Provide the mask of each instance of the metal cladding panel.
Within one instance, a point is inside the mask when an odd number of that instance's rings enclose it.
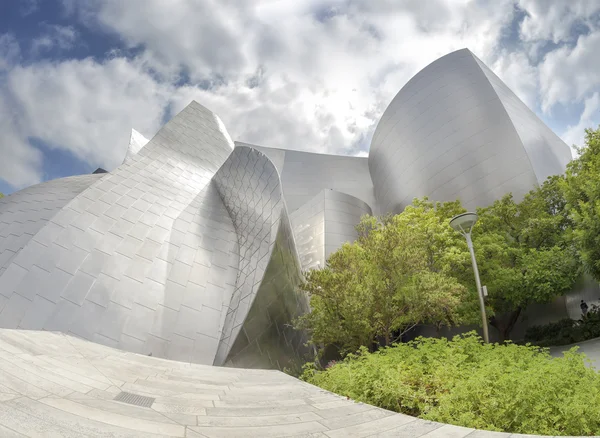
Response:
[[[332,189],[356,197],[372,207],[375,203],[373,183],[369,174],[368,159],[364,157],[340,156],[288,150],[249,145],[270,157],[281,175],[284,197],[290,214],[308,202],[324,189]]]
[[[281,215],[273,249],[259,287],[239,333],[230,349],[225,364],[227,366],[251,368],[268,368],[289,369],[301,373],[301,366],[312,358],[306,345],[307,341],[306,333],[293,329],[292,322],[295,318],[309,311],[308,297],[297,288],[301,281],[300,264],[295,250],[293,234],[285,208]]]
[[[357,240],[358,236],[355,226],[359,223],[362,216],[372,214],[371,208],[364,202],[352,196],[331,190],[325,190],[325,261],[331,254],[336,251],[346,242],[351,243]]]
[[[324,266],[325,258],[325,199],[323,190],[319,194],[289,215],[295,239],[298,254],[302,269],[305,270],[322,267]]]
[[[436,200],[461,199],[467,208],[486,205],[510,191],[518,198],[549,175],[562,172],[569,157],[568,148],[510,92],[506,86],[466,49],[442,57],[413,77],[387,108],[373,136],[370,158],[336,156],[245,145],[232,142],[218,117],[194,101],[149,140],[133,138],[124,164],[111,173],[55,180],[27,189],[0,200],[0,327],[57,330],[121,349],[178,360],[210,364],[255,367],[296,368],[305,352],[305,335],[292,329],[289,322],[309,309],[307,297],[298,289],[302,270],[325,265],[326,258],[343,244],[357,239],[355,227],[363,214],[398,212],[415,198],[427,195]]]
[[[467,208],[487,205],[507,192],[512,192],[518,198],[531,189],[538,181],[528,155],[513,123],[496,91],[470,51],[463,49],[438,59],[415,75],[396,96],[382,117],[374,134],[369,159],[369,166],[377,200],[382,211],[399,212],[416,197],[427,196],[440,201],[460,199]]]
[[[359,223],[362,216],[368,214],[372,214],[371,208],[364,202],[352,196],[328,189],[322,191],[311,200],[290,215],[291,222],[296,240],[296,246],[303,270],[324,267],[328,256],[337,250],[346,242],[354,242],[358,237],[355,227]]]
[[[161,357],[212,364],[216,353],[225,312],[236,283],[238,264],[238,240],[234,226],[211,179],[234,147],[218,118],[195,101],[163,127],[149,143],[125,163],[77,196],[38,231],[21,253],[26,253],[29,245],[34,245],[39,258],[16,257],[0,278],[0,291],[6,302],[0,314],[0,326],[10,328],[36,328],[68,332],[95,342]]]
[[[126,162],[138,153],[149,141],[140,133],[134,129],[132,129],[130,140],[126,154],[123,162]]]
[[[297,336],[285,327],[297,315],[306,299],[297,289],[300,278],[300,267],[281,189],[279,175],[274,165],[266,155],[250,147],[238,145],[214,178],[215,183],[233,221],[239,240],[239,269],[234,292],[226,315],[215,364],[221,365],[227,362],[250,364],[255,367],[282,367],[294,362],[302,343],[291,342]],[[288,330],[288,336],[283,335]]]
[[[541,184],[547,177],[564,173],[567,164],[572,158],[571,149],[551,130],[483,63],[483,62],[473,55],[475,59],[497,93],[515,128],[529,157],[538,182]]]
[[[4,272],[14,258],[40,229],[70,201],[85,189],[105,175],[101,174],[83,175],[52,180],[32,186],[0,199],[0,276]],[[29,254],[23,254],[28,258],[34,258],[38,255],[35,245],[31,245]]]

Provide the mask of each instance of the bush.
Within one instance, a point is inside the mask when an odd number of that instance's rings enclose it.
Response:
[[[569,318],[565,318],[555,322],[543,325],[529,327],[526,331],[524,338],[524,342],[528,342],[540,346],[566,345],[577,341],[573,341],[574,329],[577,321]]]
[[[556,322],[540,326],[533,326],[527,329],[525,334],[524,341],[540,346],[544,347],[566,345],[598,337],[600,337],[600,307],[593,305],[589,312],[579,320],[574,320],[566,318]]]
[[[358,354],[352,355],[323,371],[307,368],[303,377],[308,382],[359,401],[429,420],[482,429],[515,433],[558,435],[587,435],[600,434],[600,376],[592,369],[585,367],[585,355],[576,353],[576,346],[562,357],[552,359],[547,350],[532,346],[521,346],[513,344],[483,344],[475,332],[454,337],[452,341],[434,338],[418,338],[414,341],[370,353],[364,347]]]

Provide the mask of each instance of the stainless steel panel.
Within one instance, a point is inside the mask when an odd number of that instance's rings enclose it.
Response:
[[[487,205],[507,192],[512,192],[518,198],[550,175],[562,173],[570,156],[569,148],[554,134],[484,65],[466,48],[438,59],[415,75],[396,96],[384,113],[373,136],[369,158],[369,169],[374,183],[375,195],[381,212],[400,211],[415,197],[427,196],[442,201],[461,199],[467,208]]]
[[[322,191],[311,200],[292,213],[290,217],[296,241],[296,246],[303,270],[324,267],[326,259],[346,242],[354,242],[358,237],[355,228],[363,215],[372,214],[371,208],[363,201],[347,194],[328,189]]]
[[[236,142],[236,146],[246,146],[254,148],[263,153],[274,163],[280,175],[285,200],[290,214],[308,202],[323,190],[330,189],[353,196],[363,201],[373,209],[376,203],[374,195],[373,186],[369,173],[368,159],[364,157],[341,156],[289,150],[279,149]]]
[[[468,208],[489,203],[511,190],[518,197],[549,175],[562,172],[569,157],[568,147],[535,117],[497,77],[466,49],[440,58],[417,74],[397,95],[383,115],[373,137],[370,157],[344,157],[232,143],[219,118],[194,101],[161,129],[152,140],[129,152],[124,163],[111,173],[61,179],[34,186],[0,200],[0,327],[58,330],[118,348],[161,357],[208,364],[259,367],[296,368],[305,353],[304,334],[294,331],[289,322],[308,309],[307,299],[298,289],[302,270],[324,265],[329,254],[357,238],[355,227],[363,214],[397,212],[419,195],[441,200],[461,199]]]
[[[225,163],[215,176],[214,181],[233,221],[239,240],[240,267],[233,295],[228,307],[215,364],[226,364],[238,365],[251,363],[255,366],[282,367],[300,361],[298,357],[302,349],[302,344],[294,341],[301,335],[285,327],[296,316],[307,309],[307,298],[296,289],[300,279],[300,267],[282,193],[280,178],[275,166],[266,155],[250,147],[238,145]],[[276,282],[278,286],[276,290],[271,289]],[[285,339],[284,331],[290,335]]]
[[[11,262],[14,256],[21,251],[30,240],[32,236],[39,232],[49,220],[59,213],[63,207],[77,195],[106,175],[102,174],[76,176],[49,181],[29,187],[0,199],[0,255],[0,275],[2,275],[6,268]],[[39,251],[31,251],[31,254],[23,254],[23,262],[30,263]],[[65,215],[59,215],[56,220],[64,223]]]
[[[233,290],[232,278],[237,275],[237,263],[223,265],[221,255],[217,256],[218,267],[195,264],[194,259],[212,260],[216,248],[228,255],[235,252],[237,234],[216,189],[209,182],[233,148],[233,144],[217,117],[197,103],[193,103],[160,130],[148,144],[112,173],[59,180],[33,187],[0,201],[0,231],[7,229],[0,241],[19,236],[13,225],[8,230],[4,219],[14,222],[29,215],[33,226],[23,230],[33,238],[23,249],[23,254],[36,253],[37,257],[23,267],[8,261],[6,275],[0,275],[0,288],[8,300],[0,315],[0,325],[34,328],[58,327],[88,339],[124,348],[128,345],[144,345],[145,353],[190,359],[197,336],[219,338],[221,333],[220,316],[210,318],[204,326],[194,327],[190,312],[203,312],[203,299],[192,299],[194,294],[202,294],[211,280],[218,284],[222,302],[228,302]],[[68,307],[72,318],[59,324],[55,316],[63,313]],[[38,204],[50,212],[49,217],[37,217],[35,208]],[[213,350],[211,359],[201,358],[197,361],[211,362],[216,352],[216,343],[210,343]],[[196,302],[197,309],[184,307],[184,303]],[[149,331],[164,342],[148,338]],[[144,322],[132,323],[131,319],[146,318]],[[207,301],[214,304],[215,297],[209,295]],[[168,345],[174,338],[177,344],[172,348]],[[153,344],[160,349],[152,352]]]

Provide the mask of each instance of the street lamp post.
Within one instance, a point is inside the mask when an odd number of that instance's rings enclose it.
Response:
[[[477,221],[478,217],[476,213],[468,212],[456,216],[450,220],[450,226],[455,230],[461,233],[466,239],[470,253],[480,305],[483,328],[483,335],[485,343],[489,343],[488,325],[485,308],[484,298],[474,251],[471,236],[471,232],[473,227]]]

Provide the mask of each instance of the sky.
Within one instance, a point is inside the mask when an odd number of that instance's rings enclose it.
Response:
[[[194,99],[220,116],[234,140],[274,147],[347,155],[366,155],[377,121],[394,96],[415,73],[442,55],[466,47],[487,64],[532,110],[569,145],[583,145],[584,129],[600,125],[600,0],[100,0],[0,0],[0,192],[8,193],[52,178],[92,172],[99,166],[111,171],[123,161],[132,127],[150,139],[162,125]]]

